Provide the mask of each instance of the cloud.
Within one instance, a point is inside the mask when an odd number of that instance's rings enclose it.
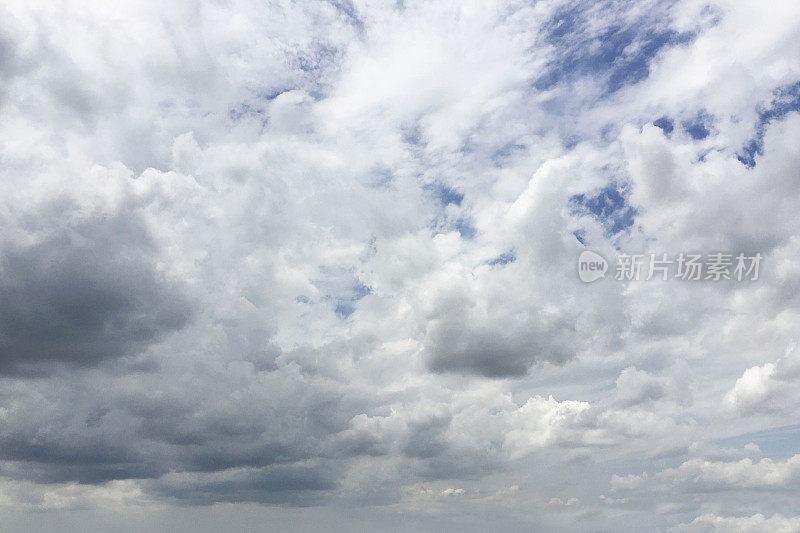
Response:
[[[148,257],[153,255],[153,244],[141,222],[118,212],[110,218],[92,217],[76,221],[68,227],[51,230],[50,234],[29,245],[8,243],[3,251],[0,285],[0,373],[36,371],[49,363],[60,362],[78,365],[93,365],[105,359],[137,354],[167,334],[180,329],[191,320],[192,308],[185,290],[178,281],[165,279]],[[69,205],[60,205],[58,216],[73,218]]]
[[[189,504],[201,505],[226,501],[244,502],[277,503],[300,505],[307,505],[321,501],[318,492],[334,489],[337,484],[325,467],[280,466],[251,469],[235,469],[222,472],[179,474],[169,474],[147,485],[148,492],[157,497]]]
[[[784,461],[774,461],[769,458],[764,458],[754,463],[749,457],[738,461],[711,461],[700,459],[692,459],[681,464],[678,468],[665,470],[658,474],[660,478],[672,484],[691,484],[703,488],[718,486],[741,487],[753,487],[786,486],[795,482],[800,469],[800,455],[795,455]]]
[[[639,488],[647,479],[649,475],[645,472],[640,475],[635,475],[633,474],[625,476],[621,476],[614,474],[612,475],[610,483],[613,491],[622,490],[630,490]]]
[[[737,380],[733,388],[725,397],[725,401],[730,405],[736,407],[751,406],[759,403],[763,401],[768,397],[771,378],[775,371],[775,365],[770,362],[762,366],[758,366],[748,369],[743,373],[742,377]]]
[[[68,525],[70,508],[140,526],[142,508],[187,524],[204,523],[202,506],[234,510],[228,528],[246,529],[245,514],[277,524],[322,518],[331,529],[664,531],[672,527],[794,529],[798,456],[788,426],[796,423],[796,336],[800,290],[797,177],[800,125],[794,94],[800,76],[798,7],[788,1],[768,8],[733,1],[487,2],[475,4],[339,2],[270,3],[238,1],[98,6],[9,2],[0,10],[0,521],[36,521],[34,510],[47,510]],[[618,253],[691,253],[762,253],[760,278],[752,282],[614,281]],[[589,248],[612,263],[606,278],[584,285],[575,273],[577,257]]]
[[[784,357],[779,358],[776,362],[748,368],[725,395],[724,400],[729,409],[742,415],[750,415],[758,413],[767,413],[786,410],[791,403],[794,396],[792,384],[798,377],[798,363],[795,348],[790,348]]]
[[[691,523],[678,526],[670,530],[677,532],[705,532],[726,531],[746,533],[771,532],[788,532],[796,530],[800,525],[800,518],[787,517],[777,514],[768,518],[759,513],[751,516],[738,517],[734,516],[719,516],[712,514],[705,514],[695,518]]]

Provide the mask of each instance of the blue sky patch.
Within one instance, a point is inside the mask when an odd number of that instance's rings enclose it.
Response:
[[[371,293],[371,289],[355,277],[353,285],[350,288],[349,294],[341,295],[334,298],[336,315],[343,319],[349,317],[355,310],[355,303],[365,296]]]
[[[630,26],[612,25],[595,35],[589,33],[588,19],[591,15],[584,3],[560,10],[546,26],[546,40],[562,52],[559,57],[550,62],[547,72],[534,81],[533,86],[540,90],[550,89],[560,82],[583,76],[590,76],[604,80],[604,95],[610,95],[625,86],[637,83],[648,76],[650,62],[662,48],[688,43],[694,38],[694,34],[677,32],[667,29],[662,29],[654,21],[658,18],[652,13],[650,19],[642,18]],[[615,4],[610,3],[608,9],[616,9]]]
[[[634,221],[636,210],[628,204],[626,199],[627,191],[624,186],[621,187],[613,181],[593,195],[581,194],[575,195],[570,198],[570,203],[574,214],[590,214],[603,224],[607,236],[612,236],[631,227]],[[575,234],[576,238],[583,244],[585,237]]]
[[[652,122],[655,126],[663,130],[664,133],[668,135],[671,134],[674,129],[674,122],[670,117],[664,116]]]
[[[753,137],[747,143],[736,157],[745,166],[753,168],[756,164],[755,157],[763,154],[763,140],[767,125],[773,121],[781,119],[791,112],[800,111],[800,82],[778,88],[773,92],[773,99],[769,105],[758,110],[758,120]]]
[[[352,268],[320,266],[319,270],[321,275],[320,279],[314,280],[314,284],[322,294],[322,301],[333,302],[336,315],[343,319],[348,318],[355,310],[355,305],[358,300],[371,293],[371,289],[358,278]]]
[[[472,239],[476,235],[476,230],[471,221],[468,217],[460,217],[454,222],[454,227],[459,233],[462,238],[468,240]]]
[[[464,195],[455,189],[444,184],[440,183],[436,183],[436,184],[423,186],[425,189],[429,190],[440,205],[444,206],[453,205],[460,206],[463,200]]]
[[[507,160],[514,156],[514,155],[522,152],[527,148],[525,145],[517,143],[508,143],[495,151],[490,157],[496,168],[502,168]]]
[[[701,140],[706,138],[711,134],[711,130],[713,123],[713,116],[704,110],[701,110],[691,119],[682,122],[683,129],[695,140]]]
[[[228,113],[229,117],[233,122],[237,122],[243,118],[247,116],[258,116],[263,117],[265,114],[265,110],[261,108],[254,107],[246,103],[244,103],[235,108],[229,109]]]
[[[427,191],[436,202],[439,208],[437,213],[431,221],[430,227],[436,231],[458,231],[462,238],[469,240],[475,236],[476,231],[469,216],[462,211],[456,208],[460,208],[464,199],[464,194],[456,189],[440,182],[422,185],[423,190]],[[454,208],[447,209],[450,206],[454,206]]]
[[[505,252],[492,259],[486,262],[489,266],[501,265],[505,265],[516,261],[516,256],[513,251],[508,251],[510,252]]]
[[[715,441],[720,446],[736,448],[741,448],[749,443],[755,443],[767,457],[780,458],[789,457],[797,453],[800,448],[800,425],[792,425],[772,428],[766,430],[719,439]]]

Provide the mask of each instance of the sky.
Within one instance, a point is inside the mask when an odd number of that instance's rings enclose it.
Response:
[[[10,0],[0,4],[0,528],[4,531],[295,531],[800,532],[800,260],[800,3],[728,0],[230,1],[40,2]],[[646,275],[658,256],[677,269],[680,254],[699,254],[706,269],[698,280]],[[599,278],[586,282],[578,260],[586,250],[606,266]],[[706,276],[715,253],[731,258],[730,280]],[[760,258],[759,270],[738,280],[733,268],[739,255]],[[642,277],[619,276],[625,258],[645,258]]]

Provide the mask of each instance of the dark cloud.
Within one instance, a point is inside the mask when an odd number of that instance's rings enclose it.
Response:
[[[111,358],[138,353],[170,332],[180,329],[189,321],[191,314],[190,300],[177,282],[167,280],[155,267],[151,256],[154,251],[145,229],[137,218],[120,215],[107,218],[95,217],[56,231],[36,244],[7,243],[0,254],[0,374],[46,371],[49,363],[63,363],[86,366]]]
[[[572,354],[565,339],[571,330],[568,324],[557,324],[547,331],[537,332],[535,324],[515,328],[511,321],[507,322],[505,328],[442,321],[433,324],[428,337],[428,367],[431,371],[439,373],[450,372],[479,375],[490,378],[520,377],[525,375],[533,364],[544,361],[562,363],[569,359]]]
[[[337,486],[335,469],[327,465],[315,466],[277,466],[208,474],[188,474],[168,475],[163,478],[145,483],[145,489],[158,497],[183,504],[204,505],[222,502],[252,502],[297,505],[308,505],[321,503],[325,491],[334,490]]]
[[[514,346],[513,342],[507,342],[492,335],[477,335],[464,331],[457,333],[458,338],[449,342],[443,338],[441,343],[434,352],[428,363],[429,369],[435,372],[457,372],[475,374],[495,378],[522,376],[527,373],[528,363],[526,355],[527,349],[523,346]],[[450,333],[444,336],[451,337]]]
[[[412,422],[409,426],[409,431],[402,449],[403,452],[406,456],[414,458],[430,458],[438,456],[446,450],[446,443],[444,439],[444,433],[450,425],[451,417],[447,416],[438,416]]]
[[[44,483],[73,482],[92,484],[118,479],[136,479],[156,477],[164,473],[166,469],[157,462],[145,459],[137,447],[117,438],[94,434],[77,435],[63,428],[46,430],[40,427],[7,428],[0,437],[0,458],[4,461],[9,461],[0,471],[5,476]]]

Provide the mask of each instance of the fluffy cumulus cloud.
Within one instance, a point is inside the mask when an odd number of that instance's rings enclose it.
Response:
[[[670,530],[676,532],[716,532],[720,531],[757,533],[761,532],[780,533],[788,533],[800,529],[800,518],[793,517],[789,518],[779,515],[774,515],[768,518],[761,514],[756,514],[752,516],[738,517],[727,517],[710,514],[704,514],[688,524],[683,524]]]
[[[798,409],[800,294],[800,6],[788,0],[765,5],[731,0],[475,2],[270,1],[91,3],[66,0],[52,3],[5,2],[0,10],[0,523],[11,531],[245,529],[269,523],[280,529],[474,531],[795,531],[800,530]],[[761,256],[758,279],[682,280],[643,270],[642,281],[615,280],[618,254],[741,253]],[[577,274],[577,257],[588,248],[611,262],[604,279],[584,284]]]

